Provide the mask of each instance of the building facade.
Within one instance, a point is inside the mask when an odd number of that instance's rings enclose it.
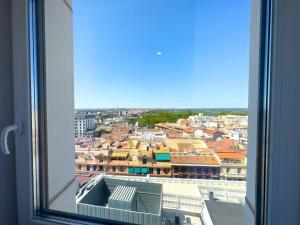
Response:
[[[222,180],[241,181],[245,181],[247,177],[247,159],[244,155],[237,153],[231,152],[227,152],[229,153],[223,152],[225,153],[216,153],[220,160],[221,164],[220,179]]]
[[[87,114],[76,113],[75,116],[74,124],[75,130],[75,138],[79,138],[87,136],[92,136],[93,134],[93,132],[96,126],[95,119],[95,115]]]

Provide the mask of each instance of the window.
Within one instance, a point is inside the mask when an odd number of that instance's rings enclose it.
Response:
[[[210,110],[206,111],[193,105],[193,99],[205,97],[208,90],[197,95],[198,84],[205,81],[206,77],[197,77],[195,71],[218,69],[217,65],[197,69],[198,64],[205,66],[201,60],[196,63],[188,59],[210,59],[196,50],[197,46],[222,56],[221,48],[214,51],[209,47],[210,38],[203,40],[206,45],[191,39],[203,35],[198,33],[194,29],[211,31],[210,27],[205,27],[205,21],[200,20],[197,16],[214,16],[204,13],[217,6],[208,4],[209,9],[193,7],[198,1],[168,3],[166,7],[159,1],[143,4],[134,2],[133,8],[119,1],[106,3],[101,1],[93,2],[103,7],[87,7],[79,7],[83,2],[78,0],[73,2],[58,0],[45,0],[42,8],[37,4],[37,18],[42,18],[39,10],[44,9],[44,23],[40,24],[44,30],[45,45],[43,49],[38,43],[38,50],[45,54],[45,58],[38,62],[38,72],[43,71],[43,80],[38,80],[38,95],[39,111],[37,121],[40,141],[38,140],[41,156],[41,199],[47,200],[43,204],[44,209],[75,213],[89,217],[84,219],[99,221],[108,220],[117,220],[121,218],[106,218],[83,214],[85,205],[91,205],[95,210],[107,203],[88,202],[88,196],[93,195],[100,184],[109,189],[112,182],[118,180],[119,187],[112,190],[121,193],[126,187],[126,178],[93,173],[90,169],[101,151],[105,168],[113,168],[112,172],[116,172],[114,165],[122,164],[133,177],[133,182],[145,182],[145,187],[154,192],[165,184],[150,180],[162,181],[166,165],[170,171],[176,171],[179,165],[178,175],[170,173],[168,179],[176,179],[194,184],[202,182],[226,182],[226,178],[222,177],[222,154],[232,154],[233,159],[241,156],[242,160],[232,160],[227,163],[247,163],[246,157],[240,152],[246,147],[245,141],[229,147],[233,150],[229,152],[218,151],[217,145],[230,142],[225,131],[215,133],[216,127],[221,128],[222,121],[209,120],[215,117],[228,119],[228,124],[239,123],[231,120],[241,117],[247,117],[243,111],[222,112],[217,116],[209,114],[218,112]],[[112,32],[125,32],[125,36],[114,35],[117,49],[109,49],[105,37],[100,38],[103,43],[102,50],[99,58],[102,64],[99,68],[103,77],[102,82],[94,82],[88,74],[83,81],[79,74],[81,63],[92,63],[92,60],[82,61],[76,53],[78,47],[95,43],[89,39],[84,42],[79,41],[81,35],[92,39],[99,36],[89,34],[89,27],[84,25],[90,23],[94,16],[112,17],[116,15],[115,21],[99,20],[101,24],[108,33],[102,32],[100,36]],[[76,178],[82,176],[74,171],[75,158],[74,149],[76,143],[75,151],[83,152],[85,156],[76,160],[84,162],[84,169],[94,174],[87,173],[90,181],[76,197]],[[79,132],[78,145],[74,137],[74,112],[78,114],[86,114],[96,120],[96,114],[101,114],[101,120],[91,122],[93,126],[90,133],[85,130]],[[105,105],[94,110],[92,106],[84,105],[74,109],[73,98],[73,79],[75,79],[75,107],[80,98],[87,101],[92,99],[80,94],[86,94],[88,90],[81,91],[83,87],[92,90],[104,90],[100,93],[91,93],[97,98],[97,102],[117,105]],[[117,74],[113,79],[105,77],[106,72],[113,69],[126,69],[139,72],[143,66],[150,66],[142,78],[133,73],[122,75]],[[148,47],[154,48],[151,44],[145,45],[139,38],[135,39],[138,32],[144,33],[145,42],[156,42],[154,54],[148,58],[139,57],[139,50],[149,51]],[[140,152],[145,150],[154,161],[147,161],[148,167],[137,164]],[[112,199],[107,206],[115,212],[131,211],[135,213],[141,213],[133,204],[131,210],[116,208]],[[214,85],[208,89],[213,90],[218,98],[222,98],[222,87],[218,86],[219,78],[215,76]],[[166,220],[161,211],[154,210],[149,213],[160,222]],[[93,136],[94,129],[103,129],[108,130],[96,140]],[[206,205],[212,192],[198,195]],[[133,149],[125,160],[119,160],[124,153],[124,149]],[[142,98],[141,103],[154,104],[144,106],[140,109],[134,100]],[[127,21],[125,15],[135,9],[132,21]],[[137,12],[152,13],[151,9],[158,9],[150,18]],[[129,96],[133,106],[129,107],[122,105]],[[207,146],[202,149],[201,143],[193,143],[195,136]],[[147,29],[154,25],[158,26],[158,31],[154,30],[148,34]],[[101,150],[94,146],[98,140],[103,141]],[[201,128],[203,133],[197,137],[194,128]],[[115,84],[126,91],[115,93]],[[194,75],[189,77],[179,76],[184,72],[189,72]],[[91,52],[90,59],[98,59],[96,52]],[[170,77],[168,68],[175,74],[179,73],[178,77]],[[135,190],[132,183],[130,192],[139,194],[140,190]],[[190,98],[192,105],[175,105],[182,102],[187,103]],[[245,17],[249,17],[249,4],[244,9],[246,13]],[[118,160],[111,160],[112,154],[119,154]],[[84,20],[80,20],[80,14],[79,9],[84,11]],[[169,104],[166,108],[161,105],[154,105],[155,102]],[[102,189],[101,194],[109,198],[109,193]],[[163,46],[170,44],[170,37],[175,38],[172,46]],[[110,64],[109,60],[119,58],[123,59]],[[166,16],[163,6],[171,10]],[[138,31],[126,33],[128,27]],[[151,77],[149,73],[157,73],[160,77]],[[162,133],[161,139],[157,140],[156,133]],[[212,163],[219,169],[211,168],[208,162]],[[203,170],[196,169],[199,163],[203,166]],[[222,76],[228,79],[224,81],[231,83],[230,77]],[[211,177],[212,171],[217,173],[216,177]],[[172,92],[164,83],[174,88]],[[94,69],[86,64],[83,68]],[[74,55],[71,52],[74,40]],[[133,83],[126,83],[130,77]],[[55,93],[62,98],[55,99]],[[107,138],[105,133],[115,137]],[[150,144],[144,149],[144,142]],[[197,109],[189,112],[186,108]],[[174,188],[180,192],[184,188]],[[162,199],[152,199],[157,203]],[[224,65],[218,68],[231,68]],[[221,26],[219,32],[226,30]],[[133,61],[137,67],[130,66]],[[177,15],[178,7],[182,9]],[[83,123],[88,127],[89,121]],[[155,67],[161,70],[150,70]],[[74,34],[72,30],[72,22],[74,26]],[[237,28],[231,24],[229,28]],[[235,180],[233,176],[227,180]],[[81,29],[87,29],[85,34]],[[214,57],[214,63],[219,62]],[[40,87],[46,85],[46,90]],[[116,4],[114,8],[109,4]],[[226,53],[223,58],[228,59]],[[143,95],[145,91],[150,95]],[[150,170],[154,172],[148,176]],[[178,219],[184,221],[185,217]],[[143,82],[137,82],[140,78]]]

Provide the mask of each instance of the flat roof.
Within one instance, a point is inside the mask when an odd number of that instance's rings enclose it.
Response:
[[[172,155],[171,158],[171,162],[174,164],[182,165],[187,164],[193,164],[197,166],[201,166],[202,165],[207,166],[209,165],[220,166],[220,164],[214,155]]]
[[[171,194],[188,196],[193,197],[201,197],[200,191],[199,190],[198,185],[194,184],[180,183],[163,183],[163,193],[166,194]]]
[[[206,200],[205,203],[208,211],[210,215],[212,221],[214,225],[239,225],[244,224],[244,207],[240,204],[223,202],[211,200]]]

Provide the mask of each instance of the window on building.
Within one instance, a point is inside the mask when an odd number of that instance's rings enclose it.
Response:
[[[240,174],[241,172],[241,168],[237,168],[237,173]]]

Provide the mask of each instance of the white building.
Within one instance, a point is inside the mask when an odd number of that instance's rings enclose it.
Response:
[[[236,131],[229,131],[228,134],[229,139],[239,142],[240,140],[240,133]]]
[[[194,126],[204,126],[211,129],[218,129],[220,127],[219,118],[214,116],[205,116],[201,113],[197,114],[199,115],[190,116],[189,119],[191,121],[191,125]]]
[[[239,143],[247,144],[248,134],[248,129],[246,128],[232,128],[227,130],[227,134],[226,136],[230,139],[238,142]]]
[[[244,116],[230,115],[225,115],[221,116],[218,116],[219,119],[223,121],[225,126],[236,125],[234,126],[241,127],[248,127],[248,116]]]
[[[211,129],[218,129],[220,127],[218,123],[214,121],[208,121],[204,123],[204,126]]]
[[[202,138],[204,135],[203,130],[199,128],[200,129],[195,129],[193,133],[196,138]]]
[[[220,153],[216,153],[221,163],[220,179],[222,180],[241,181],[245,181],[247,177],[247,157],[239,153],[229,152],[218,152]]]
[[[76,113],[75,116],[74,124],[75,130],[75,138],[80,137],[88,136],[92,136],[92,132],[95,128],[96,127],[95,120],[95,115],[80,113]]]
[[[166,135],[164,133],[160,128],[160,130],[154,129],[139,129],[134,132],[134,134],[130,138],[134,139],[147,140],[161,140],[166,139]]]

